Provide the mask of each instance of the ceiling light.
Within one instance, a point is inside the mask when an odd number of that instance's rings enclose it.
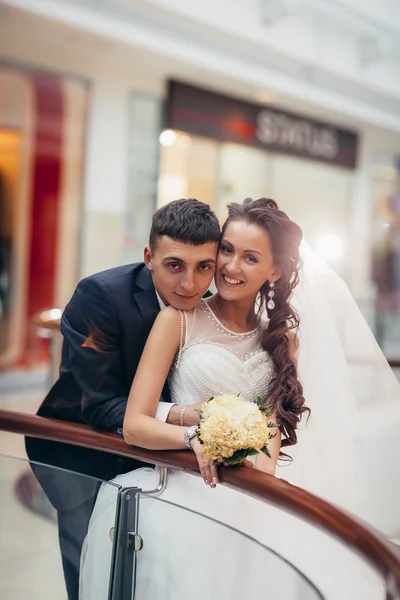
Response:
[[[173,130],[169,130],[167,129],[162,132],[159,137],[160,144],[164,146],[172,146],[175,144],[176,138],[176,134]]]

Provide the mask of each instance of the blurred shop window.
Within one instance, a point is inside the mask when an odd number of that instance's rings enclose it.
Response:
[[[0,171],[0,322],[5,316],[7,304],[9,284],[9,240],[6,231],[6,206],[4,177]]]
[[[400,354],[400,200],[400,184],[398,172],[394,167],[387,165],[376,165],[374,172],[374,208],[373,221],[374,225],[371,246],[371,279],[375,289],[374,315],[375,327],[375,335],[378,342],[390,358],[398,358]]]
[[[158,207],[178,198],[196,198],[211,205],[216,210],[215,201],[218,170],[218,142],[213,140],[193,135],[189,135],[184,132],[169,130],[164,130],[160,135],[159,140],[161,152],[160,173],[158,188]]]
[[[272,154],[266,151],[247,146],[231,143],[222,143],[220,147],[218,182],[218,193],[216,199],[216,211],[221,220],[225,220],[226,214],[225,206],[231,202],[240,202],[247,197],[257,198],[264,196],[272,196]]]
[[[14,279],[12,275],[13,255],[13,230],[15,218],[15,197],[18,173],[19,137],[17,132],[0,129],[0,355],[6,351],[8,338],[11,334],[12,324],[12,296],[14,288]]]
[[[64,306],[74,289],[78,275],[81,215],[87,114],[89,97],[88,81],[73,76],[33,69],[19,65],[3,64],[0,68],[0,174],[1,179],[0,206],[0,298],[2,317],[0,323],[0,369],[11,368],[15,365],[33,367],[41,365],[47,361],[46,343],[38,341],[30,324],[35,313],[53,306]]]
[[[161,128],[162,110],[162,100],[148,95],[133,93],[129,99],[128,150],[127,165],[128,169],[128,202],[125,216],[124,233],[123,262],[127,263],[142,260],[144,247],[148,242],[148,233],[150,228],[152,215],[157,207],[157,188],[159,165],[159,137]]]

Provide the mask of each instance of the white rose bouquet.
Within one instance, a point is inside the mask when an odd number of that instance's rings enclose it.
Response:
[[[262,452],[270,457],[268,449],[268,441],[274,437],[277,433],[271,433],[270,429],[278,426],[268,421],[270,414],[263,404],[264,398],[258,398],[256,402],[249,402],[238,396],[230,395],[212,397],[199,412],[199,422],[198,437],[202,447],[204,460],[233,465],[241,464],[248,457]]]

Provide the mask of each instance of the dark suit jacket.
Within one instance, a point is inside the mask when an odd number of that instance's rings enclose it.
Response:
[[[61,329],[64,338],[59,378],[39,408],[38,415],[72,422],[88,424],[98,429],[116,431],[122,427],[128,394],[149,332],[160,309],[150,273],[142,262],[115,268],[87,277],[79,283],[62,316]],[[26,445],[30,460],[45,463],[108,480],[139,465],[134,461],[121,458],[105,453],[80,448],[64,444],[27,438]],[[170,401],[169,391],[166,383],[163,393],[163,400]]]

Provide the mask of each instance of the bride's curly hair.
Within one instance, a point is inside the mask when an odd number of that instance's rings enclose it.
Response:
[[[261,343],[263,348],[271,356],[274,367],[274,374],[270,381],[268,397],[268,406],[275,416],[283,437],[282,445],[293,445],[297,443],[296,429],[303,413],[311,411],[305,406],[302,385],[298,379],[296,361],[290,356],[291,344],[288,336],[289,332],[298,330],[299,318],[290,303],[292,292],[299,280],[298,272],[300,256],[299,249],[302,238],[302,230],[283,211],[279,210],[277,203],[272,199],[262,198],[255,200],[247,197],[242,204],[234,203],[228,205],[228,217],[222,228],[222,238],[230,221],[241,221],[261,227],[270,238],[274,264],[280,275],[273,289],[275,307],[271,310],[267,307],[270,281],[266,281],[260,290],[261,302],[259,312],[267,311],[269,319],[268,326],[262,334]],[[297,342],[297,337],[293,336],[293,344]]]

